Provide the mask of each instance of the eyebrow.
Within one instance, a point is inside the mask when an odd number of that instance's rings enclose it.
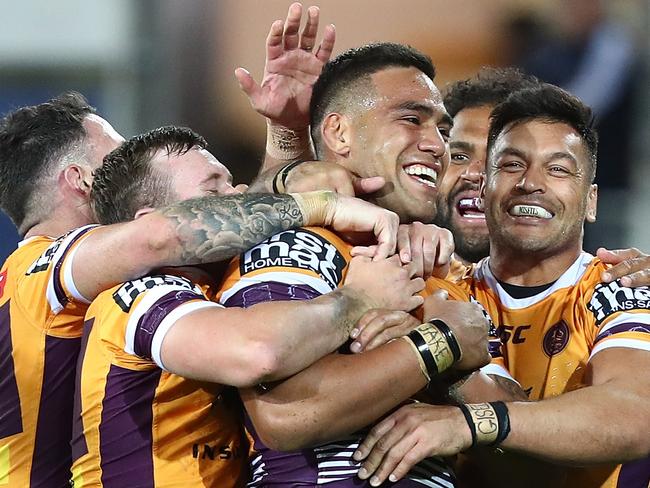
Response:
[[[429,105],[420,102],[412,101],[406,101],[396,106],[396,110],[410,110],[420,112],[425,114],[428,116],[432,116],[435,114],[435,110]],[[441,123],[448,124],[450,127],[453,126],[453,120],[451,116],[445,111],[442,115]]]
[[[474,148],[474,144],[464,141],[450,141],[450,149],[458,149],[466,151],[472,151]]]
[[[571,154],[563,151],[558,151],[552,153],[544,158],[546,162],[550,162],[561,159],[567,159],[577,165],[577,161],[575,157]],[[527,159],[530,157],[525,152],[515,148],[511,147],[507,147],[496,154],[495,158],[497,159],[505,155],[510,155],[515,156],[522,159]]]

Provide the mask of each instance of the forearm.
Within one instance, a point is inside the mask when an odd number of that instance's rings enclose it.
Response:
[[[364,427],[376,420],[424,387],[427,383],[411,346],[405,340],[395,340],[379,348],[357,355],[347,355],[333,354],[322,359],[307,369],[264,393],[249,390],[242,393],[248,412],[264,442],[272,448],[283,450],[292,450],[320,444],[340,438]]]
[[[525,393],[517,383],[509,379],[503,377],[492,375],[488,375],[478,370],[465,379],[451,385],[448,389],[448,394],[456,403],[475,403],[499,401],[526,401],[527,397]]]
[[[523,403],[524,402],[509,403],[511,431],[502,447],[523,452],[556,462],[570,464],[584,464],[608,462],[622,462],[646,456],[650,451],[650,434],[647,420],[650,416],[650,408],[647,396],[650,386],[646,380],[640,386],[638,380],[636,385],[608,383],[584,388],[544,401]]]
[[[260,382],[267,382],[285,378],[302,370],[328,354],[334,351],[348,340],[350,332],[364,313],[370,309],[365,296],[350,288],[345,287],[311,300],[297,301],[299,300],[260,303],[241,312],[250,326],[250,335],[259,339],[270,348],[270,352],[276,359],[275,366]]]

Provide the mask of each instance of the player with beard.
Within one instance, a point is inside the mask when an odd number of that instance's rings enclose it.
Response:
[[[594,183],[597,140],[590,109],[560,88],[544,84],[536,88],[518,91],[493,110],[489,133],[487,174],[482,192],[490,237],[490,256],[480,262],[462,284],[484,305],[506,336],[502,362],[529,393],[532,402],[462,404],[458,407],[423,405],[403,407],[376,426],[358,451],[357,459],[366,458],[365,469],[375,473],[377,484],[386,479],[399,480],[417,460],[433,455],[452,455],[474,446],[496,446],[563,464],[582,466],[568,469],[563,487],[646,487],[650,481],[650,439],[647,428],[650,387],[648,375],[637,373],[650,368],[650,290],[646,287],[629,288],[619,281],[602,285],[600,277],[608,266],[582,250],[583,224],[596,218],[597,187]]]

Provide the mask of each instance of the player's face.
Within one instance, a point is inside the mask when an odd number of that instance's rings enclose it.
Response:
[[[448,155],[446,141],[451,121],[444,107],[440,93],[430,78],[415,68],[389,68],[371,75],[374,92],[358,111],[351,116],[351,134],[350,157],[346,164],[354,172],[364,176],[383,176],[387,183],[383,190],[372,196],[372,200],[379,205],[396,212],[403,222],[422,221],[431,222],[435,214],[437,190],[436,182]]]
[[[113,128],[109,122],[95,114],[90,114],[84,118],[83,125],[86,135],[85,143],[88,160],[93,169],[98,168],[102,163],[103,157],[116,148],[124,141],[124,138]]]
[[[439,196],[436,223],[448,229],[453,233],[457,254],[467,261],[475,262],[489,254],[489,242],[488,231],[484,213],[479,207],[479,193],[480,177],[485,171],[485,166],[490,113],[493,106],[481,106],[461,110],[455,117],[449,140],[450,162],[439,184]]]
[[[232,185],[232,176],[228,169],[222,164],[207,150],[194,148],[182,155],[163,156],[163,169],[170,177],[172,188],[177,199],[181,200],[210,195],[226,195],[240,193]]]
[[[565,250],[572,252],[581,250],[584,219],[591,221],[595,220],[597,190],[595,185],[590,184],[588,153],[580,136],[573,128],[563,123],[547,123],[534,120],[509,127],[499,135],[489,156],[485,189],[485,207],[492,249],[507,249],[528,252],[542,252],[546,255],[556,255]]]

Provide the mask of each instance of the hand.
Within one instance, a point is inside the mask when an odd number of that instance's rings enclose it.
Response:
[[[372,251],[365,256],[369,254],[375,259],[383,259],[395,252],[397,231],[399,224],[399,218],[395,213],[356,198],[342,195],[335,195],[334,203],[328,212],[323,225],[328,226],[339,232],[365,233],[372,232],[376,239],[377,245],[372,247]]]
[[[354,288],[366,296],[369,308],[385,308],[393,310],[411,311],[422,304],[423,298],[416,294],[424,288],[424,282],[421,278],[413,277],[407,268],[402,266],[397,256],[379,260],[371,260],[363,255],[352,259],[344,283],[346,287]]]
[[[459,343],[462,352],[461,359],[451,367],[459,371],[469,371],[477,369],[489,363],[491,359],[488,347],[489,322],[480,306],[474,303],[451,300],[446,300],[446,292],[440,290],[426,298],[424,302],[423,314],[426,320],[438,318],[444,321],[450,328]]]
[[[404,264],[410,263],[415,269],[417,275],[426,279],[432,276],[443,278],[448,274],[452,255],[454,251],[454,242],[452,233],[448,230],[432,224],[423,224],[417,221],[411,224],[403,224],[398,228],[397,247],[400,258]]]
[[[316,161],[311,161],[300,164],[290,171],[285,182],[286,192],[296,193],[320,190],[327,190],[349,196],[357,196],[377,191],[385,185],[385,179],[381,177],[360,178],[352,173],[342,166],[336,163]]]
[[[355,340],[350,346],[350,350],[354,353],[371,350],[388,342],[393,339],[404,336],[421,322],[408,313],[399,310],[373,309],[362,316],[357,325],[351,332],[351,338]]]
[[[235,75],[242,89],[248,97],[253,108],[273,124],[290,128],[306,128],[309,124],[309,107],[313,86],[321,72],[324,65],[330,58],[335,43],[335,30],[333,25],[329,25],[325,28],[321,44],[312,52],[315,47],[319,21],[319,8],[312,5],[307,11],[307,21],[304,30],[299,34],[302,14],[302,5],[294,2],[289,8],[285,22],[277,20],[272,24],[266,43],[266,60],[263,78],[261,84],[257,84],[248,71],[240,67],[235,70]]]
[[[620,278],[622,285],[628,287],[650,286],[650,255],[645,254],[635,248],[618,250],[608,250],[600,247],[597,251],[597,256],[603,263],[614,265],[613,267],[602,273],[601,278],[606,284]]]
[[[405,476],[411,468],[424,459],[434,456],[452,456],[470,447],[472,440],[471,431],[460,409],[456,407],[446,406],[439,406],[417,403],[403,406],[376,425],[359,446],[353,457],[357,462],[365,459],[358,473],[359,478],[366,479],[372,476],[370,482],[371,486],[380,486],[387,478],[394,483]]]

